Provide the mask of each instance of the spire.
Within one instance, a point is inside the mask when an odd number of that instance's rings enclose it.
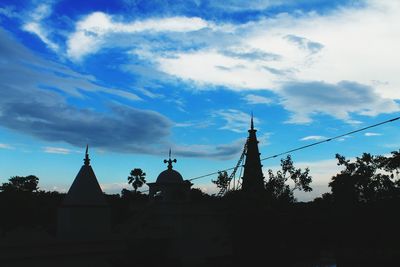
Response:
[[[254,125],[253,112],[251,115],[251,126],[249,131],[248,129],[249,135],[247,141],[247,146],[246,157],[244,167],[244,171],[242,179],[242,189],[246,191],[260,191],[264,189],[264,179],[260,157],[259,149],[258,146],[258,142],[256,134],[257,130],[254,129]]]
[[[251,112],[251,118],[250,129],[247,131],[251,134],[254,133],[254,134],[258,131],[254,129],[254,121],[253,112]]]
[[[171,160],[171,149],[169,149],[169,158],[168,160],[164,160],[164,163],[168,163],[168,170],[172,170],[173,166],[172,167],[172,163],[176,163],[178,161],[175,159]]]
[[[254,126],[253,117],[253,112],[251,112],[251,130],[254,130]]]
[[[85,153],[84,164],[81,168],[73,182],[64,200],[62,205],[67,206],[102,206],[107,205],[103,195],[102,190],[100,186],[93,170],[90,164],[89,153],[87,144]]]
[[[88,146],[87,144],[86,149],[84,163],[85,166],[89,166],[90,165],[90,161],[88,151]]]

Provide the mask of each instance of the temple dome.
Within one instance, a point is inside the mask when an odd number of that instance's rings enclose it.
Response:
[[[156,183],[183,183],[183,178],[180,173],[176,171],[171,168],[172,169],[168,169],[160,173],[158,177],[157,178]]]

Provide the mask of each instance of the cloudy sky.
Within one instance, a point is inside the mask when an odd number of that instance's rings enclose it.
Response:
[[[126,178],[132,168],[140,167],[147,173],[148,181],[153,181],[165,167],[162,161],[171,149],[178,162],[175,167],[187,179],[233,166],[240,155],[249,125],[250,113],[254,113],[262,158],[392,118],[400,115],[400,52],[400,2],[396,0],[340,0],[332,1],[316,0],[292,1],[286,0],[224,1],[220,0],[154,1],[146,0],[90,1],[26,1],[3,0],[0,6],[0,182],[5,182],[10,176],[34,174],[40,178],[40,186],[44,189],[67,190],[82,163],[85,144],[89,144],[93,167],[105,192],[119,192],[126,184]],[[299,195],[299,199],[310,199],[327,190],[328,179],[338,171],[334,158],[336,152],[351,158],[365,152],[385,154],[400,147],[397,122],[301,151],[292,155],[297,165],[303,167],[309,166],[314,179],[314,193],[307,195]],[[195,186],[213,192],[209,177],[196,181]],[[277,167],[279,159],[263,161],[265,169]]]

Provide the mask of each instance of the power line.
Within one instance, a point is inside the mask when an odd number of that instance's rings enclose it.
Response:
[[[221,171],[218,171],[204,175],[189,179],[189,181],[190,181],[202,178],[213,175],[218,174],[220,172],[227,171],[235,169],[235,167],[230,167],[232,168],[225,169]]]
[[[261,159],[261,161],[267,160],[273,158],[293,152],[317,145],[337,139],[346,136],[359,132],[372,128],[388,123],[390,123],[400,119],[400,116],[395,118],[391,119],[375,124],[362,128],[352,131],[336,136],[310,144],[296,148],[277,154],[270,156]],[[196,177],[189,179],[189,181],[191,181],[217,174],[222,171],[216,171],[218,172],[214,172]],[[233,169],[236,167],[232,167],[227,169],[221,170],[224,171],[228,171]]]
[[[400,119],[400,116],[395,118],[382,122],[372,125],[359,129],[343,134],[323,140],[307,145],[297,148],[281,153],[271,156],[261,159],[261,161],[266,160],[271,158],[275,158],[282,155],[286,154],[306,148],[317,145],[322,143],[327,142],[346,136],[359,132],[372,128],[379,126],[383,124],[389,123]]]

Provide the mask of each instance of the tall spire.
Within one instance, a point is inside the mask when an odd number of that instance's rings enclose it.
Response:
[[[251,115],[251,123],[249,131],[248,129],[249,135],[247,141],[247,149],[245,162],[244,167],[244,173],[242,179],[242,189],[245,191],[262,191],[264,188],[264,179],[258,146],[258,142],[256,134],[257,130],[254,129],[253,112]]]
[[[173,166],[172,167],[172,163],[176,163],[178,161],[175,159],[171,160],[171,149],[169,149],[169,158],[168,160],[164,160],[164,163],[168,163],[168,170],[172,170]]]
[[[87,143],[86,149],[84,163],[85,166],[89,166],[90,164],[90,160],[88,152],[88,145]]]
[[[253,112],[251,112],[251,130],[254,130],[253,115]]]

